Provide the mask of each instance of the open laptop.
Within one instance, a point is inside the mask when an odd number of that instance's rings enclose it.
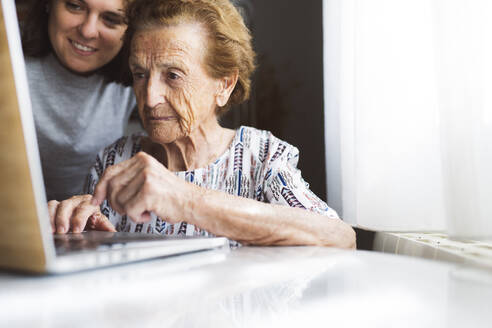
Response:
[[[14,0],[1,0],[0,15],[0,244],[0,268],[41,273],[68,272],[153,258],[211,249],[227,249],[229,245],[227,238],[216,238],[170,237],[154,235],[123,233],[93,232],[53,236],[50,225],[39,154],[23,56],[15,4]]]

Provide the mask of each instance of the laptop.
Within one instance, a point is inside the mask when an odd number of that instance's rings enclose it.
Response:
[[[0,10],[0,211],[0,268],[37,273],[59,273],[90,269],[96,267],[113,265],[154,258],[213,249],[229,249],[229,243],[226,238],[218,237],[211,238],[201,237],[170,237],[148,234],[117,233],[92,231],[79,234],[52,235],[33,118],[15,4],[15,0],[2,0]]]

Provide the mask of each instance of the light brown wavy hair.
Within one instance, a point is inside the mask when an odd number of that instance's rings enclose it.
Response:
[[[251,76],[255,68],[255,53],[252,46],[252,37],[239,12],[229,0],[138,0],[128,6],[127,12],[128,24],[125,39],[125,44],[129,48],[134,34],[138,31],[150,28],[171,26],[186,22],[196,22],[202,24],[207,29],[209,38],[207,53],[205,59],[206,71],[213,78],[221,78],[229,76],[238,71],[238,81],[226,105],[217,109],[217,115],[221,115],[232,105],[240,104],[249,98],[251,86]]]

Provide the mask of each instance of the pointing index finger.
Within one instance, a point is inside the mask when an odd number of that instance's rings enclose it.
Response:
[[[136,161],[136,155],[130,159],[109,167],[109,168],[105,170],[104,174],[95,187],[93,197],[91,201],[91,205],[100,206],[106,197],[107,195],[108,184],[111,179],[127,168]]]

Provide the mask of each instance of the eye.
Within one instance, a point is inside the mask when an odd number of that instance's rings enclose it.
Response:
[[[177,73],[171,72],[169,72],[168,75],[168,79],[174,81],[178,80],[180,77]]]
[[[146,78],[146,74],[143,72],[142,72],[137,71],[132,73],[133,78],[135,81],[144,79]]]
[[[107,14],[108,15],[103,15],[102,18],[105,24],[110,27],[114,27],[125,24],[124,23],[124,18],[119,15]]]
[[[75,12],[80,11],[83,9],[80,3],[79,2],[71,1],[65,1],[65,6],[68,10],[73,11]]]

